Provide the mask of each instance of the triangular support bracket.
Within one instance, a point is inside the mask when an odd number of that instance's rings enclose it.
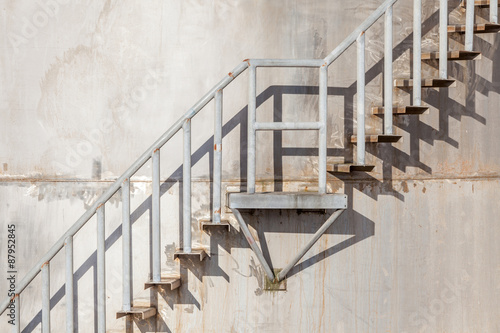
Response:
[[[257,197],[264,194],[256,194],[230,193],[230,207],[234,215],[240,226],[241,230],[258,259],[264,270],[267,276],[270,280],[279,281],[283,280],[289,272],[299,261],[346,209],[347,205],[347,196],[343,195],[326,194],[320,195],[324,203],[319,206],[323,206],[330,201],[335,204],[324,207],[315,207],[313,208],[336,209],[332,214],[317,231],[313,236],[302,248],[292,260],[281,270],[277,276],[275,276],[264,256],[255,239],[251,233],[239,210],[240,209],[256,208],[273,209],[293,209],[312,208],[310,207],[293,207],[287,204],[283,205],[285,207],[256,207],[250,204],[248,198],[256,196],[256,203],[261,199]],[[291,194],[290,197],[297,204],[297,198],[293,198],[298,194]],[[284,198],[285,193],[281,193],[279,197]],[[238,204],[243,203],[243,198],[245,198],[245,204]],[[325,200],[325,195],[330,197]],[[235,200],[231,200],[233,196]],[[265,200],[267,202],[273,202]]]

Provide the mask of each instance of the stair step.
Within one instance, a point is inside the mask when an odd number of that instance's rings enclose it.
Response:
[[[449,51],[448,54],[448,60],[456,61],[457,60],[473,60],[481,56],[481,52],[475,51]],[[422,53],[422,60],[428,60],[439,59],[439,52],[429,52],[425,53]]]
[[[366,135],[365,138],[365,142],[372,143],[394,143],[399,141],[402,137],[403,136],[397,135]],[[357,143],[357,137],[358,136],[355,135],[351,136],[351,143]]]
[[[226,228],[229,233],[231,225],[228,220],[222,220],[221,222],[217,223],[213,222],[210,220],[201,220],[201,228],[204,232],[205,231],[213,229],[220,229],[222,230]]]
[[[430,79],[422,79],[421,84],[422,84],[422,88],[445,87],[449,87],[455,84],[455,80],[449,79],[440,79],[432,78]],[[408,88],[413,87],[413,79],[395,79],[394,82],[395,87],[402,88]]]
[[[479,7],[484,8],[490,7],[490,1],[488,0],[475,0],[475,6]],[[461,2],[461,6],[463,7],[466,7],[467,1],[468,0],[464,0]],[[500,7],[500,3],[499,1],[499,5]]]
[[[181,259],[196,259],[197,256],[200,260],[198,261],[203,261],[207,256],[206,250],[202,249],[192,249],[191,253],[187,253],[181,250],[179,250],[174,253],[174,260],[178,258]]]
[[[373,170],[375,166],[373,165],[369,165],[351,164],[347,163],[349,164],[327,164],[327,171],[333,173],[351,173],[355,171],[365,172],[369,172]]]
[[[144,289],[146,289],[157,286],[162,287],[169,286],[171,291],[172,290],[177,289],[181,284],[181,280],[179,276],[177,277],[162,277],[160,281],[156,282],[151,280],[145,283],[145,285]]]
[[[343,194],[323,194],[307,192],[271,192],[269,193],[229,193],[229,207],[232,209],[308,209],[312,210],[325,209],[343,209],[347,208],[347,196]]]
[[[129,315],[135,315],[140,316],[140,319],[143,320],[155,316],[157,312],[155,307],[133,307],[128,311],[123,311],[123,310],[116,313],[116,319]]]
[[[486,23],[482,24],[475,24],[474,27],[474,33],[496,33],[500,31],[500,24]],[[466,25],[449,25],[448,28],[448,32],[451,33],[465,33],[466,29]]]
[[[393,114],[394,116],[403,115],[415,115],[422,114],[429,109],[427,108],[429,107],[421,106],[402,106],[400,107],[393,107]],[[383,106],[379,106],[377,107],[372,107],[372,113],[375,115],[383,115],[385,111]]]

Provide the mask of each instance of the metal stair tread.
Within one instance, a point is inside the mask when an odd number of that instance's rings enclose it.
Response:
[[[132,307],[130,310],[126,311],[123,310],[116,313],[116,319],[127,316],[128,315],[135,315],[140,316],[141,319],[144,320],[151,317],[155,316],[157,312],[155,307]]]
[[[500,31],[500,24],[488,23],[483,23],[479,24],[475,24],[474,27],[474,33],[496,33]],[[457,25],[448,25],[448,32],[451,33],[465,33],[466,29],[466,25],[459,24]]]
[[[311,192],[270,192],[248,193],[229,193],[229,207],[232,209],[309,209],[313,210],[318,209],[343,209],[347,208],[347,196],[344,194],[323,194]]]
[[[475,5],[476,7],[485,8],[489,8],[490,6],[490,0],[475,0]],[[468,0],[463,0],[460,5],[463,7],[466,7],[467,1]],[[498,5],[500,6],[500,2]]]
[[[204,249],[191,249],[193,250],[189,253],[185,252],[182,250],[177,250],[174,254],[174,260],[177,259],[187,259],[199,257],[199,261],[203,261],[208,255]]]
[[[350,173],[355,171],[364,172],[369,172],[373,170],[375,166],[373,165],[368,165],[364,164],[364,165],[352,163],[344,163],[342,164],[327,164],[327,171],[331,173]]]
[[[454,85],[456,81],[452,79],[429,78],[421,80],[421,84],[422,88],[445,87],[455,86]],[[413,87],[413,79],[395,79],[394,82],[394,86],[400,88],[409,88]]]
[[[173,290],[181,286],[181,281],[180,276],[175,276],[177,277],[161,277],[160,281],[156,281],[150,280],[149,281],[145,283],[144,289],[146,289],[157,286],[163,287],[164,286],[170,286],[170,290]]]
[[[394,116],[403,115],[417,115],[425,113],[425,112],[430,108],[426,106],[397,106],[393,107],[393,114]],[[377,115],[384,115],[385,111],[385,110],[383,106],[375,106],[377,107],[372,107],[372,114]]]
[[[469,51],[459,50],[457,51],[448,51],[448,60],[452,61],[463,60],[469,60],[480,59],[481,53],[482,52],[476,51]],[[431,52],[423,52],[421,56],[422,61],[423,60],[432,60],[436,59],[436,60],[440,58],[439,52],[435,51]]]
[[[376,135],[365,135],[365,142],[374,143],[394,143],[399,141],[402,137],[403,136],[397,135],[396,135],[374,134]],[[351,136],[351,143],[357,143],[357,137],[358,136],[355,135]]]
[[[229,232],[231,227],[231,224],[226,220],[222,220],[218,223],[214,222],[211,221],[213,220],[200,220],[201,229],[204,231],[206,231],[215,228],[222,229],[227,228],[228,233]]]

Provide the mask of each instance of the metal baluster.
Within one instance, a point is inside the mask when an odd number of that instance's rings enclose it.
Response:
[[[498,24],[498,0],[490,0],[490,22],[496,24]]]
[[[152,279],[155,283],[161,281],[161,248],[160,219],[160,149],[158,148],[154,150],[152,157],[153,170],[152,179],[152,262],[153,266]]]
[[[66,271],[66,281],[65,285],[66,301],[66,329],[67,333],[74,333],[74,306],[73,273],[73,236],[68,236],[65,241],[65,249]]]
[[[103,203],[97,207],[97,285],[98,289],[97,294],[97,321],[98,333],[105,333],[106,329],[106,296],[105,273],[105,204]]]
[[[318,189],[319,193],[326,193],[326,174],[327,152],[327,98],[328,82],[327,84],[328,76],[328,65],[324,64],[320,69],[319,78],[319,121],[321,126],[319,130],[319,143],[318,147],[319,151],[318,173],[319,171],[318,185]]]
[[[187,119],[183,124],[184,144],[184,152],[183,175],[183,251],[186,253],[191,253],[192,249],[191,232],[191,119]]]
[[[386,10],[385,17],[385,41],[384,64],[384,133],[389,135],[393,134],[393,81],[393,30],[393,6],[391,6]]]
[[[359,36],[357,40],[357,164],[361,165],[365,165],[365,32],[362,32]]]
[[[439,37],[439,56],[440,54],[439,63],[439,75],[441,79],[447,79],[448,53],[448,34],[447,30],[448,24],[448,0],[440,0],[440,14]]]
[[[248,122],[247,157],[247,193],[255,193],[256,153],[256,133],[254,128],[256,119],[256,66],[249,66],[249,87],[248,116]]]
[[[15,296],[14,303],[14,308],[15,314],[14,325],[12,331],[14,333],[19,333],[21,332],[20,313],[21,313],[20,308],[20,295],[18,294],[16,298]]]
[[[132,275],[131,266],[131,234],[130,211],[130,181],[128,178],[123,181],[121,189],[122,193],[122,239],[123,237],[122,246],[122,261],[123,283],[123,292],[122,297],[123,307],[123,311],[131,311],[131,273]]]
[[[469,0],[469,3],[466,7],[466,21],[465,42],[465,51],[473,51],[473,38],[474,28],[475,4],[474,6],[475,1],[473,0]]]
[[[214,135],[214,147],[213,174],[214,172],[213,181],[213,198],[212,221],[214,223],[221,223],[221,190],[222,168],[222,122],[223,100],[223,90],[218,90],[215,94],[215,112]]]
[[[422,11],[421,0],[414,0],[414,10],[413,33],[413,106],[421,106],[421,88],[422,90],[421,81],[421,27]]]
[[[49,333],[51,329],[50,322],[50,263],[46,262],[41,268],[42,282],[42,333]]]

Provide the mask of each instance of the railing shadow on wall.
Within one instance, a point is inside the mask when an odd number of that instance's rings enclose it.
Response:
[[[364,173],[348,176],[337,176],[345,182],[344,192],[352,199],[354,188],[375,199],[379,195],[391,195],[403,201],[405,196],[392,188],[392,166],[403,171],[409,166],[418,167],[431,175],[432,169],[420,161],[419,140],[432,144],[437,140],[443,141],[458,149],[458,142],[450,138],[448,131],[448,120],[450,116],[458,120],[463,116],[470,117],[485,125],[487,120],[475,112],[474,99],[467,96],[465,106],[449,97],[447,89],[434,90],[429,88],[423,96],[424,101],[431,106],[439,109],[439,130],[419,121],[418,117],[412,118],[407,122],[397,120],[393,125],[409,133],[410,140],[410,155],[390,145],[375,147],[367,145],[368,151],[381,160],[383,171],[382,181]],[[375,234],[375,223],[352,209],[351,199],[346,213],[327,233],[354,236],[297,264],[290,272],[291,276]],[[181,276],[186,277],[188,269],[200,280],[202,276],[220,276],[229,282],[229,275],[218,266],[218,253],[219,245],[230,254],[232,248],[250,248],[243,236],[232,227],[229,235],[226,233],[212,232],[210,240],[211,259],[200,263],[188,263],[181,267]],[[476,74],[474,62],[469,61],[466,68],[458,62],[449,62],[450,75],[470,87],[468,95],[478,92],[486,96],[491,92],[500,93],[500,86],[495,84]],[[302,148],[282,147],[282,139],[280,131],[273,134],[275,190],[282,190],[282,164],[281,159],[285,156],[310,156],[317,155],[317,148]],[[236,128],[240,126],[240,172],[241,186],[245,187],[243,181],[246,177],[246,150],[241,143],[246,142],[247,128],[247,107],[244,107],[223,126],[223,136],[227,135]],[[257,107],[273,96],[275,100],[275,110],[281,110],[280,102],[283,94],[318,94],[320,88],[312,86],[270,86],[257,96]],[[347,88],[335,87],[328,87],[328,95],[344,96],[344,116],[345,143],[353,132],[353,107],[356,90],[356,81]],[[94,282],[94,299],[96,295],[96,252],[93,252],[74,273],[75,321],[75,330],[78,330],[78,281],[92,269]],[[191,304],[200,309],[201,305],[187,288],[187,280],[183,278],[182,293],[159,291],[160,295],[173,310],[174,304]],[[192,154],[192,164],[196,165],[208,152],[210,162],[213,158],[213,135]],[[249,218],[250,223],[256,225],[263,250],[266,246],[264,233],[269,231],[290,232],[289,229],[278,227],[270,223],[260,223]],[[483,57],[493,60],[499,57],[499,50],[476,35],[474,42],[477,48],[482,51]],[[149,197],[131,213],[131,224],[137,222],[139,218],[147,212],[151,216],[151,197]],[[161,184],[160,192],[162,196],[182,178],[182,165],[168,179]],[[411,48],[413,35],[410,34],[393,49],[393,58],[396,59]],[[383,58],[366,71],[367,84],[383,72]],[[352,159],[353,148],[328,148],[328,157],[344,154],[345,159]],[[123,233],[120,225],[106,238],[106,250],[113,246]],[[40,323],[42,315],[40,310],[25,327],[23,333],[33,332]],[[66,292],[63,284],[53,295],[50,300],[51,310],[62,300]],[[429,32],[436,25],[430,24],[437,22],[438,15],[437,11],[423,23],[422,34]],[[151,320],[134,322],[143,333],[152,328]],[[317,223],[304,223],[301,232],[311,233],[318,227]],[[362,183],[375,182],[377,191],[365,191]],[[500,67],[493,66],[492,81],[497,82],[500,77]],[[158,297],[155,291],[151,291],[151,303],[158,306]],[[171,332],[164,321],[158,323],[165,332]],[[182,235],[182,214],[179,214],[179,228]],[[455,37],[452,33],[451,38],[461,41],[464,37]],[[279,121],[280,114],[274,114],[274,121]],[[182,193],[180,193],[179,206],[182,210]],[[269,251],[265,251],[265,255],[270,259]],[[307,220],[310,213],[303,214]],[[210,163],[210,172],[212,176],[212,168]]]

